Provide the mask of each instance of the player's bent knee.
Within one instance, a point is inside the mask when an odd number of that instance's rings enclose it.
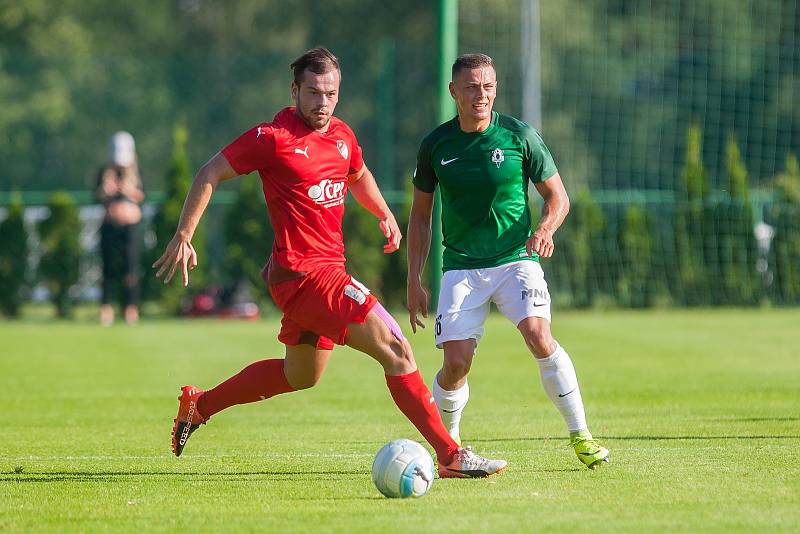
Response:
[[[543,358],[549,356],[556,348],[556,343],[549,330],[537,330],[539,331],[523,332],[526,343],[536,357]]]
[[[471,366],[471,357],[466,357],[466,355],[458,354],[459,355],[445,357],[444,362],[444,366],[445,370],[448,375],[461,377],[465,376],[469,373]]]
[[[443,368],[446,378],[459,380],[467,376],[470,370],[475,351],[475,344],[470,340],[466,342],[448,342],[444,344],[444,355]]]
[[[556,349],[557,345],[551,334],[549,322],[544,319],[530,317],[523,320],[518,324],[518,328],[524,339],[527,345],[536,357],[541,358],[547,357]]]

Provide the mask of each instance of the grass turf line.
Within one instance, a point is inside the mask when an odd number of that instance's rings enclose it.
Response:
[[[98,531],[199,529],[307,531],[509,531],[513,530],[628,531],[671,528],[699,531],[790,531],[799,523],[800,474],[794,453],[800,434],[800,359],[797,341],[798,310],[704,310],[692,311],[558,313],[553,332],[575,360],[591,430],[612,452],[612,464],[594,473],[581,466],[568,446],[562,421],[542,391],[536,366],[512,325],[493,314],[470,375],[472,398],[462,421],[462,436],[480,452],[510,461],[506,474],[479,481],[438,480],[423,500],[385,500],[372,485],[369,472],[373,454],[388,440],[400,437],[423,440],[392,404],[379,366],[368,357],[338,347],[320,384],[314,389],[224,411],[195,433],[180,460],[169,454],[169,433],[179,387],[186,382],[209,388],[253,360],[283,354],[275,338],[278,322],[146,321],[136,328],[57,322],[0,322],[0,530]],[[441,361],[428,329],[411,339],[425,379],[429,384]]]

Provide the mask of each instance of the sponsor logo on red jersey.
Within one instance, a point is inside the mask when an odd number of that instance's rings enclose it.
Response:
[[[323,179],[317,184],[312,185],[307,192],[308,196],[318,204],[326,207],[330,207],[343,204],[345,196],[345,182],[341,181],[335,182],[329,179]]]

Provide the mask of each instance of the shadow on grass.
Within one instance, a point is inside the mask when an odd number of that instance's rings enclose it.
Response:
[[[98,473],[82,473],[58,474],[41,472],[24,475],[0,475],[0,483],[20,484],[85,483],[117,483],[138,478],[168,475],[182,481],[211,482],[228,482],[265,481],[284,482],[288,481],[286,477],[271,476],[254,478],[253,476],[236,476],[237,474],[227,474],[223,477],[215,475],[211,476],[204,475],[188,476],[184,473],[130,473],[120,474]],[[281,496],[281,500],[300,501],[368,501],[377,500],[386,501],[385,497],[376,495],[364,496],[328,496],[315,497]],[[577,467],[560,469],[552,468],[548,469],[520,468],[514,469],[515,474],[520,475],[538,473],[583,473],[587,469]],[[488,481],[494,482],[494,477],[489,478],[457,479],[437,479],[438,484],[484,484]],[[305,477],[294,481],[309,480]],[[245,475],[254,475],[257,473],[248,473]],[[369,476],[363,474],[359,477]]]
[[[683,435],[671,436],[649,435],[616,436],[604,435],[595,435],[594,437],[599,440],[614,440],[645,441],[650,440],[654,441],[665,440],[752,440],[775,439],[800,439],[800,435],[709,435],[705,436],[695,435]],[[468,441],[475,443],[512,442],[560,441],[566,439],[562,436],[556,437],[519,437],[497,438],[473,439]]]
[[[318,479],[333,479],[343,477],[359,477],[370,476],[367,471],[299,471],[295,472],[281,471],[213,472],[180,472],[158,471],[100,471],[96,472],[84,471],[43,471],[0,474],[0,482],[11,481],[21,483],[80,482],[113,481],[128,479],[160,477],[181,479],[191,481],[231,481],[266,480],[282,481]]]
[[[789,434],[785,435],[678,435],[671,436],[661,435],[640,435],[618,436],[597,434],[593,437],[599,440],[647,441],[670,440],[729,440],[800,439],[800,435]],[[564,441],[566,437],[562,435],[557,436],[537,436],[481,438],[469,439],[465,442],[472,443],[532,442]],[[798,421],[800,417],[788,417],[760,418],[723,419],[706,419],[710,421],[750,422],[757,421]],[[334,441],[321,441],[320,443],[341,445],[346,444],[358,446],[368,445],[380,448],[381,442],[375,441],[350,441],[346,442]]]

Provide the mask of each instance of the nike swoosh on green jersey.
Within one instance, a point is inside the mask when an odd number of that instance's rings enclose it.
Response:
[[[442,158],[440,163],[444,166],[457,160],[458,159],[460,159],[457,157],[452,159],[446,160]]]

